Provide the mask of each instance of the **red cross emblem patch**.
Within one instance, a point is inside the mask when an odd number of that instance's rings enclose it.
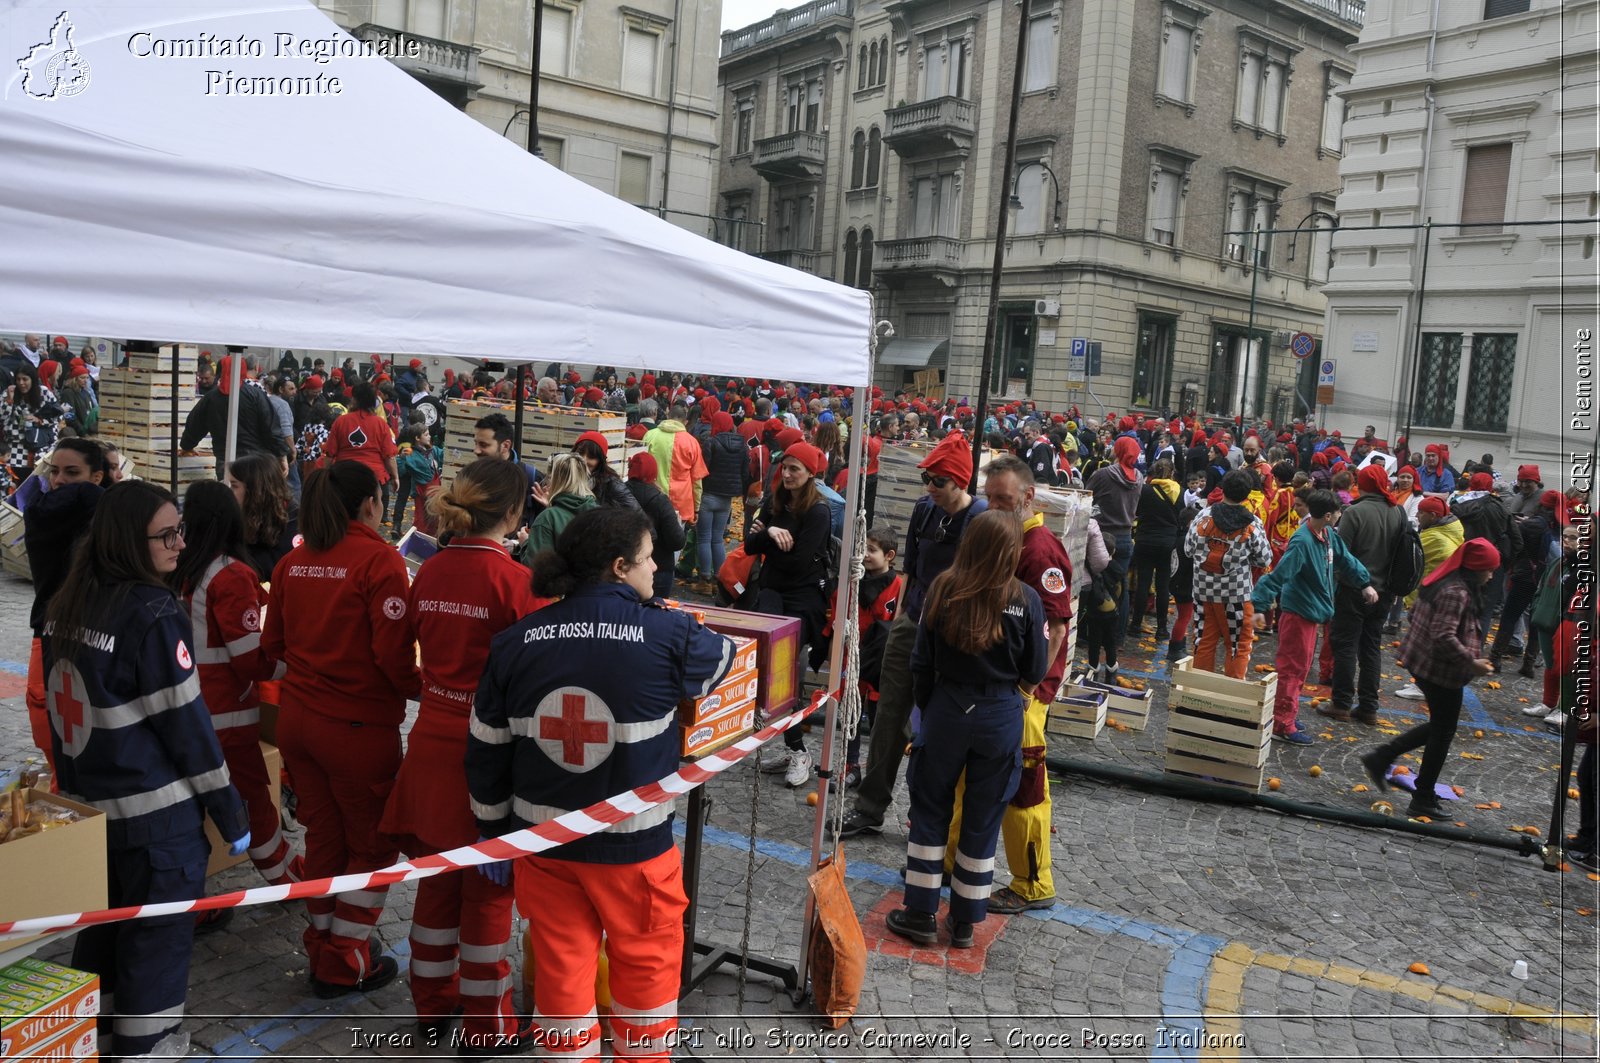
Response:
[[[534,740],[551,760],[573,773],[587,772],[602,763],[610,754],[615,744],[615,722],[613,714],[605,702],[592,692],[579,687],[565,686],[549,692],[539,703],[534,714]]]
[[[92,721],[87,710],[87,687],[80,672],[69,663],[62,661],[56,663],[49,677],[46,690],[47,706],[52,726],[59,737],[65,754],[76,757],[85,750],[92,732]]]

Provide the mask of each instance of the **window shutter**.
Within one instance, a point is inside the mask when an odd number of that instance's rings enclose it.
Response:
[[[947,95],[945,65],[946,61],[945,48],[941,45],[933,45],[926,48],[924,66],[924,88],[922,96],[925,101]]]
[[[572,12],[544,4],[542,14],[540,51],[540,72],[558,76],[568,76]]]
[[[650,196],[650,175],[651,161],[649,157],[625,152],[621,155],[618,182],[618,196],[625,201],[637,205],[648,204]]]
[[[640,95],[652,96],[656,95],[657,75],[658,35],[629,27],[626,31],[623,64],[623,90]]]
[[[853,136],[851,150],[851,166],[850,189],[858,189],[863,186],[864,172],[866,160],[866,136],[861,130],[857,130]]]
[[[1522,13],[1528,12],[1530,8],[1529,0],[1486,0],[1484,7],[1484,19],[1487,20]]]
[[[853,229],[849,229],[846,234],[844,242],[843,265],[843,275],[841,281],[845,286],[856,287],[857,262],[858,257],[857,232]]]
[[[881,148],[881,135],[879,129],[875,126],[869,131],[866,170],[866,187],[875,187],[879,184],[880,176]]]
[[[1175,100],[1188,101],[1189,66],[1192,57],[1193,31],[1187,26],[1172,24],[1169,29],[1163,59],[1161,94]]]
[[[1460,220],[1464,223],[1499,223],[1504,221],[1505,216],[1512,148],[1510,144],[1495,144],[1472,147],[1467,150],[1465,165],[1465,176]],[[1500,228],[1492,226],[1468,230],[1468,234],[1500,232]]]
[[[1253,125],[1257,123],[1257,109],[1263,73],[1261,55],[1251,53],[1244,56],[1240,72],[1238,116],[1240,121]]]
[[[1053,19],[1050,15],[1033,17],[1030,21],[1027,48],[1024,91],[1039,91],[1055,83],[1055,67]]]
[[[1284,65],[1276,61],[1268,60],[1265,64],[1265,71],[1263,83],[1263,96],[1259,123],[1262,128],[1274,132],[1280,132],[1282,128],[1283,106],[1286,85],[1285,81],[1286,69]]]
[[[1179,179],[1176,173],[1164,169],[1157,172],[1152,195],[1151,228],[1155,242],[1171,246],[1175,243],[1175,234],[1179,193]]]

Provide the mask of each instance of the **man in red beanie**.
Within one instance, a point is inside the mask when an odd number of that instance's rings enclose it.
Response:
[[[1449,501],[1450,510],[1462,521],[1465,540],[1483,538],[1494,546],[1499,556],[1507,563],[1521,555],[1523,547],[1521,530],[1512,518],[1505,501],[1494,489],[1492,474],[1477,471],[1467,481],[1467,490],[1456,494]],[[1486,640],[1493,621],[1498,617],[1505,602],[1507,575],[1506,567],[1502,564],[1477,598],[1482,610],[1479,616],[1481,630]]]
[[[1473,537],[1424,579],[1399,656],[1426,698],[1429,717],[1425,722],[1390,740],[1361,758],[1365,770],[1378,790],[1387,790],[1389,766],[1402,754],[1421,748],[1424,756],[1415,776],[1416,789],[1408,811],[1410,818],[1455,816],[1446,812],[1434,790],[1456,730],[1462,706],[1464,688],[1475,679],[1494,670],[1482,653],[1483,630],[1479,627],[1477,599],[1502,562],[1493,544]]]
[[[1390,492],[1387,473],[1381,465],[1368,465],[1355,475],[1360,495],[1341,515],[1336,532],[1369,575],[1371,589],[1377,592],[1376,600],[1369,600],[1363,589],[1341,581],[1335,596],[1335,612],[1328,634],[1335,653],[1331,704],[1317,705],[1317,712],[1336,720],[1354,719],[1366,725],[1376,724],[1381,681],[1383,626],[1393,602],[1394,592],[1387,586],[1391,563],[1410,529],[1405,507],[1396,504]]]
[[[878,709],[872,732],[868,761],[854,807],[843,823],[843,836],[880,832],[899,774],[909,730],[912,701],[910,660],[924,599],[934,579],[952,565],[962,534],[971,518],[987,508],[987,502],[967,493],[973,472],[971,441],[960,431],[951,431],[920,464],[926,494],[916,502],[909,523],[904,560],[905,590],[885,641],[880,672]]]
[[[1450,494],[1456,490],[1456,479],[1453,471],[1449,466],[1449,453],[1447,445],[1436,443],[1425,446],[1423,467],[1420,471],[1419,483],[1424,493],[1438,495],[1447,499]]]
[[[1537,515],[1540,509],[1540,497],[1544,487],[1538,465],[1529,463],[1519,466],[1509,512],[1516,517]]]

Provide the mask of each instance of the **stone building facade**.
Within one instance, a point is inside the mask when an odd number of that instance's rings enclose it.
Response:
[[[1371,423],[1397,435],[1410,430],[1414,449],[1432,441],[1451,445],[1456,466],[1490,452],[1509,476],[1523,461],[1540,464],[1546,484],[1581,482],[1594,442],[1594,364],[1600,224],[1600,85],[1595,43],[1600,7],[1593,0],[1464,0],[1441,5],[1388,3],[1375,12],[1363,33],[1348,99],[1339,219],[1328,297],[1328,353],[1335,363],[1334,411],[1346,424]],[[1363,225],[1415,226],[1433,222],[1432,230],[1354,228]]]
[[[1246,230],[1328,225],[1337,192],[1342,100],[1364,7],[1358,0],[1033,0],[998,328],[993,386],[1000,397],[1033,399],[1048,408],[1175,409],[1291,415],[1298,383],[1308,400],[1315,389],[1287,348],[1294,332],[1321,333],[1328,249],[1327,234],[1267,235],[1256,249]],[[723,36],[720,75],[722,124],[716,212],[742,221],[720,226],[719,238],[786,264],[871,289],[897,336],[880,354],[880,383],[894,387],[926,364],[944,365],[952,394],[975,394],[983,348],[1020,5],[999,0],[819,0]],[[1074,357],[1074,338],[1098,344],[1098,358]]]
[[[584,0],[543,0],[539,141],[546,160],[590,185],[655,212],[695,232],[709,233],[716,134],[716,59],[719,7],[677,0],[636,0],[623,4]],[[320,7],[355,36],[369,38],[403,34],[421,41],[421,58],[395,60],[430,88],[497,132],[526,145],[530,127],[528,117],[534,0],[317,0]]]

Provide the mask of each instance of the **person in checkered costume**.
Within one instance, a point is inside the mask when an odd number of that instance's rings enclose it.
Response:
[[[1194,561],[1193,594],[1202,622],[1194,657],[1194,668],[1217,672],[1216,655],[1220,645],[1224,656],[1223,672],[1234,679],[1246,678],[1253,641],[1252,614],[1253,568],[1267,568],[1271,563],[1271,548],[1261,521],[1243,505],[1253,488],[1253,473],[1235,469],[1224,476],[1220,485],[1221,497],[1199,513],[1190,524],[1184,540],[1184,553]]]

